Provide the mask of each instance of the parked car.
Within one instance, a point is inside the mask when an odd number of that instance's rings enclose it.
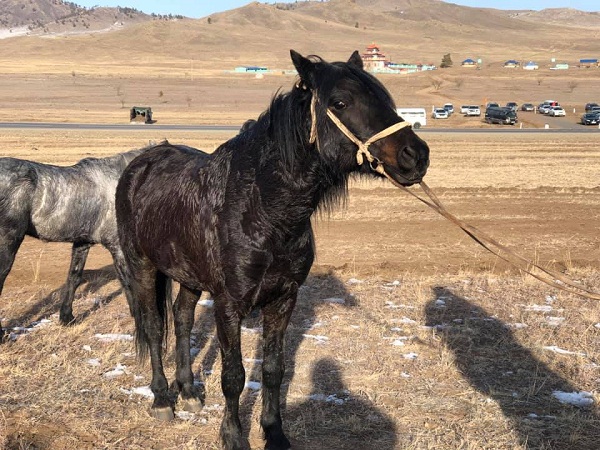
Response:
[[[479,107],[480,106],[469,106],[466,111],[465,114],[465,116],[479,116],[481,115],[481,111]]]
[[[437,119],[447,119],[449,116],[448,112],[446,109],[442,108],[436,108],[433,110],[432,117],[432,118]]]
[[[600,107],[600,105],[599,105],[596,103],[590,102],[592,103],[587,103],[585,106],[585,111],[588,112],[593,111],[591,110],[595,107]]]
[[[506,107],[512,109],[514,111],[516,111],[518,108],[518,104],[515,102],[508,102],[506,105]]]
[[[581,117],[581,124],[586,125],[598,125],[600,122],[600,114],[593,112],[586,112],[588,113],[584,113]]]
[[[496,123],[499,124],[507,124],[514,125],[517,121],[517,116],[516,112],[509,108],[497,107],[490,107],[486,109],[485,116],[485,121],[490,124]]]
[[[448,103],[444,104],[443,108],[448,112],[448,116],[449,116],[454,113],[454,108],[452,104],[451,103]]]
[[[555,117],[560,116],[566,116],[566,113],[564,109],[560,106],[554,106],[549,110],[548,115],[551,116]]]
[[[545,103],[538,105],[538,112],[542,114],[548,114],[553,106],[549,104]]]
[[[472,105],[462,105],[460,108],[460,113],[462,114],[466,114],[467,110],[472,107],[470,106]]]
[[[600,113],[600,106],[594,106],[588,111],[586,112]]]
[[[521,111],[534,111],[535,108],[533,104],[531,103],[525,103],[521,105]]]
[[[499,104],[495,102],[487,102],[486,107],[486,109],[491,107],[495,107],[498,108],[499,106]]]

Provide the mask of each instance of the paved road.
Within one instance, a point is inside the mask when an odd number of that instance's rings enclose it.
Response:
[[[0,129],[66,129],[89,130],[126,131],[144,130],[147,128],[154,130],[189,131],[209,132],[220,131],[238,131],[240,127],[233,125],[192,125],[126,124],[94,124],[72,123],[52,123],[30,122],[0,122]],[[548,129],[540,128],[525,128],[521,129],[517,127],[507,126],[498,126],[493,128],[444,128],[426,127],[418,130],[419,133],[600,133],[600,128],[593,126],[580,126],[577,128],[552,128]]]

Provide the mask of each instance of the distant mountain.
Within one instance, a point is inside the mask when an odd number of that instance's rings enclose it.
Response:
[[[600,28],[600,12],[586,12],[570,8],[550,8],[539,11],[534,11],[530,10],[522,11],[506,11],[507,15],[512,18],[539,23],[557,25],[566,25],[574,27],[589,27]]]
[[[122,7],[110,8],[102,7],[84,8],[75,3],[61,0],[1,0],[0,5],[0,28],[24,32],[31,34],[58,33],[67,33],[93,31],[107,29],[140,23],[158,19],[170,19],[182,16],[170,16],[148,15],[133,8]]]

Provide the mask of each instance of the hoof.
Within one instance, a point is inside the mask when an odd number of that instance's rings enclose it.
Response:
[[[174,413],[172,408],[168,407],[164,407],[160,408],[152,408],[150,412],[153,417],[158,420],[166,422],[174,419]]]
[[[59,317],[60,322],[63,326],[67,326],[72,325],[75,323],[75,317],[71,314],[67,315],[60,315],[60,319]]]
[[[188,399],[180,399],[179,403],[180,405],[183,410],[191,413],[195,413],[200,412],[203,408],[203,403],[199,400],[195,398],[192,398]]]

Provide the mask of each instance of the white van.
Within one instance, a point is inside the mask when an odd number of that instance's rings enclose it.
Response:
[[[426,112],[425,108],[397,108],[397,114],[405,121],[411,124],[415,130],[427,125],[426,124]]]

